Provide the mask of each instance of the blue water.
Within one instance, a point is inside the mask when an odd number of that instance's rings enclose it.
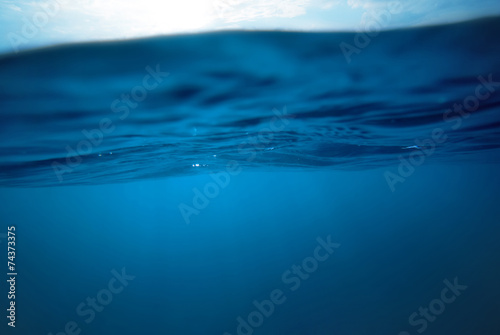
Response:
[[[289,334],[500,334],[500,243],[499,172],[500,154],[500,22],[498,17],[450,25],[381,32],[346,57],[339,46],[342,42],[355,46],[356,33],[232,32],[175,36],[119,42],[59,46],[0,56],[0,212],[1,261],[7,263],[7,226],[16,226],[16,330],[7,325],[8,319],[2,314],[2,334]],[[8,309],[8,287],[2,279],[1,311]]]

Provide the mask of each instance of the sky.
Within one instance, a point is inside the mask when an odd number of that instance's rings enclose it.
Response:
[[[321,31],[361,31],[369,29],[387,29],[453,22],[493,15],[500,15],[500,6],[497,0],[297,0],[143,0],[137,1],[115,0],[0,0],[0,53],[16,52],[31,48],[63,43],[125,39],[169,34],[192,33],[230,29],[262,30]]]

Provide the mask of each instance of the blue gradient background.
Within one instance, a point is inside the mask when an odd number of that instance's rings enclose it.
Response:
[[[409,315],[439,296],[445,279],[458,278],[458,283],[469,286],[426,330],[426,334],[496,334],[500,328],[497,316],[499,307],[498,264],[500,249],[498,242],[500,210],[498,206],[499,179],[496,166],[469,164],[459,166],[430,164],[420,167],[394,194],[389,191],[381,170],[358,172],[336,172],[242,173],[187,226],[177,208],[180,200],[189,201],[191,187],[200,187],[210,180],[208,176],[163,179],[113,185],[27,189],[4,189],[0,190],[2,226],[17,225],[18,313],[16,332],[23,334],[45,334],[58,331],[69,321],[77,321],[84,334],[211,334],[236,333],[236,317],[246,317],[254,308],[251,301],[267,299],[274,288],[283,289],[287,298],[254,334],[398,334],[401,330],[417,335],[416,328],[408,324]],[[111,269],[122,269],[137,277],[88,325],[74,312],[77,305],[107,286]],[[280,280],[283,272],[312,254],[317,237],[329,236],[341,245],[294,293]]]

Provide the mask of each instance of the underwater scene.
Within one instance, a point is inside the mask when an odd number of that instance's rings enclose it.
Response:
[[[500,327],[500,17],[494,16],[452,23],[368,32],[219,31],[102,42],[71,43],[0,54],[0,256],[2,261],[1,334],[42,335],[166,334],[271,335],[382,335],[446,334],[499,335]]]

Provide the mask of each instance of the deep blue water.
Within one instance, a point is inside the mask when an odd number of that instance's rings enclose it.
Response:
[[[500,21],[498,17],[450,25],[380,32],[356,47],[357,33],[233,32],[175,36],[121,42],[69,45],[0,56],[0,223],[1,264],[7,264],[7,226],[16,226],[16,328],[9,327],[3,314],[2,334],[265,334],[307,335],[360,334],[500,334],[500,226],[499,189],[500,137]],[[8,287],[2,279],[1,311],[8,309]],[[351,45],[357,50],[346,58],[339,45]]]

